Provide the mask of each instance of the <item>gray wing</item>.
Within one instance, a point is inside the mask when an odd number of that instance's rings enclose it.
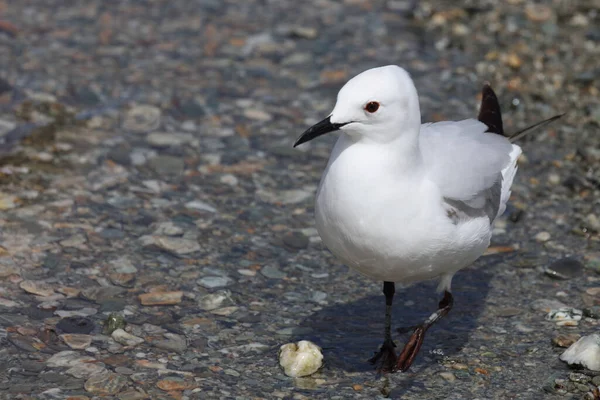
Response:
[[[448,207],[448,214],[453,220],[468,217],[487,215],[492,223],[504,205],[503,171],[513,163],[513,146],[504,136],[485,132],[488,128],[485,124],[473,119],[454,122],[442,122],[422,125],[421,129],[420,144],[429,179],[437,184]]]

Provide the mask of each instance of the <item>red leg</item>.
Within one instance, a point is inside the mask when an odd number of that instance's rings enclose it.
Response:
[[[425,334],[430,327],[449,312],[453,304],[453,298],[450,292],[446,291],[444,297],[439,304],[439,309],[420,325],[416,327],[416,328],[403,349],[397,360],[396,366],[396,370],[404,372],[408,370],[414,361],[424,341]]]

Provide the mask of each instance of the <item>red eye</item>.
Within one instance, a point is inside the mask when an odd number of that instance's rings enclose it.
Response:
[[[372,101],[374,102],[370,102],[365,105],[365,110],[370,113],[374,113],[379,109],[380,105],[378,102],[376,102]]]

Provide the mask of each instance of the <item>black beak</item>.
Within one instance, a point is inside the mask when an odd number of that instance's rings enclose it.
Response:
[[[319,122],[308,129],[295,141],[293,147],[296,147],[301,144],[309,141],[324,134],[338,130],[338,129],[346,124],[335,123],[331,123],[330,118],[332,117],[327,117],[327,118]]]

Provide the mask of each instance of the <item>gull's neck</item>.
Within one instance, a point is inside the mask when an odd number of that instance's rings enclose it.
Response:
[[[369,155],[369,162],[383,169],[388,169],[394,173],[404,172],[409,173],[416,173],[422,170],[423,165],[423,161],[419,143],[420,123],[419,125],[405,128],[395,137],[389,140],[383,141],[375,140],[366,136],[362,136],[356,139],[347,134],[341,135],[346,143],[344,148],[358,146]]]

